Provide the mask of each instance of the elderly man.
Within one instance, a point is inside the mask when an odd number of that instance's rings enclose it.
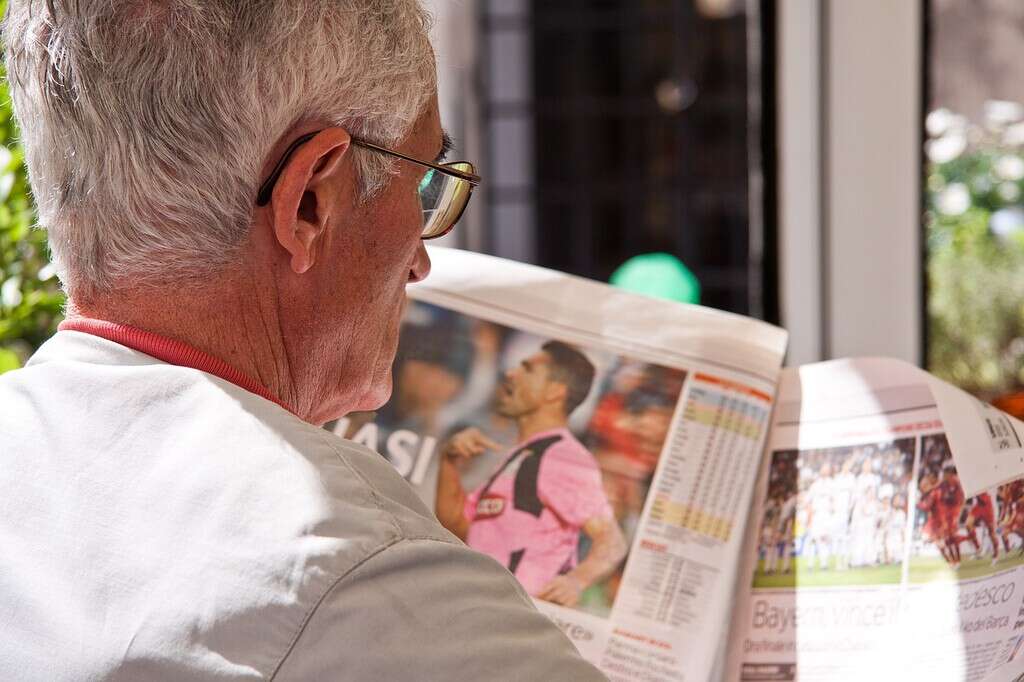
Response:
[[[387,399],[405,285],[428,275],[429,261],[421,240],[443,234],[456,222],[476,179],[470,164],[437,165],[448,148],[437,117],[433,60],[422,11],[414,0],[105,0],[9,0],[4,34],[8,72],[36,200],[68,298],[68,319],[23,369],[0,381],[0,680],[374,680],[601,679],[558,630],[539,614],[505,569],[447,534],[383,458],[317,427],[352,410],[374,409]]]

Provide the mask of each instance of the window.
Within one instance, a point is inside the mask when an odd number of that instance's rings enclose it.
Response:
[[[568,0],[561,2],[489,0],[480,4],[481,111],[485,158],[482,165],[488,181],[483,250],[604,281],[630,256],[666,251],[680,258],[695,273],[703,288],[702,304],[776,320],[775,285],[765,286],[766,277],[773,276],[774,226],[764,208],[762,165],[762,150],[774,147],[765,140],[762,110],[772,111],[771,94],[771,43],[760,27],[773,25],[756,4],[729,0]]]
[[[985,0],[966,3],[955,0],[933,0],[928,5],[929,45],[925,66],[928,88],[925,123],[925,168],[927,303],[926,351],[929,371],[982,397],[1012,409],[1012,397],[1024,389],[1024,176],[1024,84],[1019,77],[1019,66],[1024,60],[1024,41],[1020,41],[1020,26],[1024,25],[1024,4]]]

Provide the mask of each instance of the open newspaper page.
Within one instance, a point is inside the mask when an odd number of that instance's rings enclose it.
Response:
[[[940,681],[978,681],[1019,652],[1024,634],[1024,481],[1012,479],[1024,472],[1011,466],[1017,436],[1019,425],[918,369],[895,360],[865,359],[830,362],[784,370],[769,441],[748,526],[743,576],[748,576],[732,624],[727,678],[744,682],[889,679]],[[993,485],[964,491],[961,474],[966,465]]]
[[[395,362],[393,400],[376,414],[353,414],[332,426],[335,432],[380,451],[416,489],[446,527],[508,568],[545,613],[561,627],[584,654],[615,680],[707,680],[727,624],[743,534],[770,417],[787,334],[780,329],[738,316],[637,296],[591,281],[499,259],[448,249],[432,249],[433,273],[427,281],[412,288]]]

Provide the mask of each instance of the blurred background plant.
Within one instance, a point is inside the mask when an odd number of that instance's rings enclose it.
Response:
[[[22,151],[17,142],[18,136],[6,82],[0,82],[0,373],[19,367],[38,346],[54,333],[61,318],[64,299],[53,267],[49,262],[45,231],[33,228],[35,217]],[[0,2],[0,12],[4,10],[5,2]],[[0,65],[0,76],[6,77]]]
[[[1024,388],[1024,199],[1024,107],[1014,102],[990,101],[985,104],[983,122],[976,123],[946,109],[933,110],[926,118],[927,142],[926,218],[929,292],[928,317],[929,327],[928,364],[931,372],[989,401]]]

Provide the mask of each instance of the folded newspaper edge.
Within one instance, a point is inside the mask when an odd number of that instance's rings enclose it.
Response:
[[[835,392],[850,399],[853,394],[868,395],[883,387],[914,384],[926,387],[933,403],[916,407],[936,409],[942,422],[965,495],[969,498],[1024,476],[1024,423],[905,361],[880,356],[828,361],[785,370],[780,387],[780,395],[792,390],[795,382],[800,384],[800,379],[788,373],[796,371],[802,376],[827,374]],[[837,405],[835,409],[842,412],[850,406]],[[820,403],[813,409],[822,410]]]
[[[922,370],[918,370],[930,386],[950,443],[950,447],[965,494],[969,497],[1024,476],[1024,423],[1000,410],[933,376]]]
[[[775,382],[789,334],[783,329],[761,321],[700,306],[660,300],[613,288],[606,284],[536,266],[452,248],[427,247],[434,266],[428,279],[409,288],[411,298],[477,313],[497,321],[507,320],[514,326],[557,335],[558,329],[571,330],[574,335],[591,335],[605,346],[611,341],[624,353],[686,367],[696,362],[734,366],[739,359],[751,372]]]

